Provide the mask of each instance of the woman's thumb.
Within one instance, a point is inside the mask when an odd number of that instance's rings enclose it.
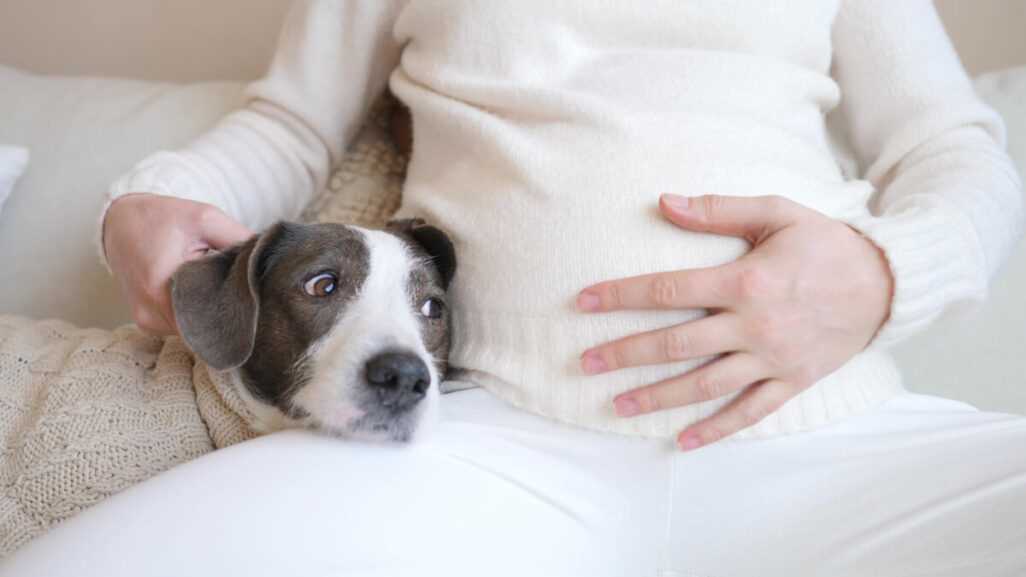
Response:
[[[250,239],[254,234],[250,229],[226,215],[222,212],[218,211],[215,216],[204,219],[202,234],[205,242],[213,249],[222,250]]]

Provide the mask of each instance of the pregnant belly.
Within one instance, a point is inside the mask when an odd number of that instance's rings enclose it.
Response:
[[[402,213],[425,217],[448,231],[456,243],[459,265],[451,295],[455,326],[452,364],[492,375],[491,388],[505,399],[536,412],[579,423],[607,422],[599,413],[608,412],[615,394],[685,372],[703,360],[634,369],[588,378],[579,371],[579,355],[588,348],[613,339],[690,320],[706,313],[700,310],[629,312],[587,316],[574,311],[574,298],[583,287],[605,280],[655,272],[715,266],[737,259],[749,249],[744,240],[681,230],[665,220],[657,210],[659,194],[669,192],[691,196],[710,194],[746,196],[781,195],[837,218],[864,213],[870,187],[864,183],[844,181],[829,154],[766,128],[752,127],[746,134],[720,120],[692,119],[688,131],[659,129],[656,125],[631,132],[648,136],[625,138],[623,132],[551,127],[482,136],[460,150],[418,152],[410,168]],[[719,131],[729,135],[706,142],[699,136]]]
[[[515,313],[545,315],[566,307],[581,288],[603,280],[661,271],[714,266],[739,258],[749,248],[742,240],[684,231],[667,222],[658,212],[658,196],[668,192],[690,196],[713,194],[742,196],[781,195],[836,218],[863,214],[871,188],[864,182],[845,182],[831,154],[771,128],[697,116],[677,129],[632,126],[631,138],[619,131],[582,127],[548,127],[484,134],[459,151],[427,146],[411,163],[402,213],[425,217],[447,230],[455,240],[460,262],[455,289],[461,301]],[[700,135],[721,135],[711,140]]]

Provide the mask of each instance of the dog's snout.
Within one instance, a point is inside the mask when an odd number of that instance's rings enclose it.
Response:
[[[408,408],[424,397],[430,385],[430,374],[427,366],[419,357],[411,353],[389,352],[373,357],[366,365],[366,379],[369,385],[377,390],[379,398],[384,405],[398,409]]]

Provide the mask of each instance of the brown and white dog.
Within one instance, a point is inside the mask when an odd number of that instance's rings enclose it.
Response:
[[[443,232],[416,219],[392,222],[385,230],[372,230],[336,224],[278,224],[245,244],[182,266],[172,278],[172,302],[182,337],[193,352],[214,369],[240,371],[241,396],[258,422],[249,424],[258,432],[297,427],[314,428],[349,438],[408,441],[437,401],[440,383],[447,369],[450,321],[445,292],[457,268],[453,244]]]

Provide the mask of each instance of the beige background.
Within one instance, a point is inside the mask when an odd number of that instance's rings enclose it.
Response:
[[[223,79],[244,80],[259,77],[272,51],[277,30],[291,0],[0,0],[0,62],[42,72],[73,74],[97,74],[177,81]],[[1016,65],[1026,65],[1026,0],[940,0],[936,1],[968,68],[975,73]]]

